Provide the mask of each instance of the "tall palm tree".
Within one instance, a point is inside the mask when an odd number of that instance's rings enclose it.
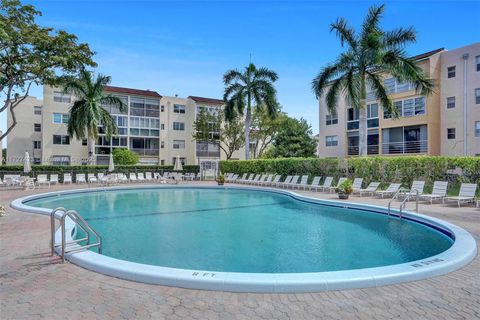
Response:
[[[70,136],[79,139],[87,139],[88,159],[88,164],[94,164],[93,156],[95,142],[99,134],[98,126],[103,126],[103,130],[108,140],[113,135],[117,133],[117,125],[109,112],[102,108],[102,105],[108,105],[116,107],[122,112],[126,111],[127,107],[120,98],[104,93],[104,88],[111,82],[111,77],[99,74],[94,80],[92,73],[82,69],[78,78],[72,79],[66,82],[64,86],[64,92],[75,95],[75,101],[70,109],[70,114],[67,131]]]
[[[322,69],[312,82],[312,88],[318,100],[328,88],[325,98],[327,108],[331,114],[335,114],[339,95],[344,94],[349,105],[355,109],[359,110],[359,156],[367,155],[367,135],[366,102],[367,85],[371,88],[372,92],[383,107],[385,111],[390,112],[393,116],[398,117],[398,113],[382,82],[382,75],[390,74],[400,81],[413,83],[416,91],[425,94],[430,94],[433,90],[434,85],[432,80],[428,79],[420,67],[416,65],[414,61],[407,56],[405,49],[406,45],[416,41],[416,33],[413,27],[405,28],[399,28],[389,31],[381,30],[380,22],[384,9],[384,5],[371,7],[358,33],[342,18],[338,18],[336,22],[331,24],[330,29],[335,32],[340,40],[342,48],[346,44],[346,50],[332,63]]]
[[[224,97],[225,105],[225,116],[227,120],[232,120],[238,115],[242,116],[245,115],[245,156],[247,160],[250,159],[250,130],[253,105],[259,108],[265,108],[268,113],[271,117],[275,117],[278,107],[276,96],[276,90],[273,84],[278,78],[277,74],[273,71],[263,67],[257,69],[253,63],[250,63],[243,72],[237,69],[227,71],[223,78],[225,86]]]

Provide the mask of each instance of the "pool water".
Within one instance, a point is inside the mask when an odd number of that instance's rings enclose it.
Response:
[[[409,262],[433,256],[447,250],[452,244],[452,240],[441,232],[418,223],[390,218],[385,215],[354,209],[330,206],[297,200],[288,195],[265,191],[255,190],[204,188],[159,188],[151,189],[117,190],[59,195],[28,201],[26,205],[53,209],[59,207],[77,210],[103,238],[103,255],[139,263],[177,268],[228,272],[289,273],[332,271],[376,267]]]

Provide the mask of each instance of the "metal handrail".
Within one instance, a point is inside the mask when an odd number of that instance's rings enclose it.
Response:
[[[400,189],[398,189],[391,200],[389,201],[388,206],[388,216],[390,216],[391,210],[391,203],[398,197],[399,193],[401,193],[403,191],[400,187]]]
[[[391,212],[391,203],[395,200],[396,200],[398,196],[402,193],[406,194],[405,198],[402,201],[400,205],[400,214],[399,216],[401,220],[402,216],[403,210],[406,206],[406,202],[408,202],[410,198],[412,192],[416,192],[416,203],[415,212],[419,213],[418,212],[419,195],[419,191],[417,189],[413,189],[408,192],[408,194],[406,193],[404,189],[399,189],[395,194],[388,204],[388,216],[390,216]]]
[[[51,214],[51,249],[52,255],[55,255],[55,247],[61,246],[61,252],[62,262],[65,262],[65,253],[74,252],[87,249],[93,247],[98,247],[98,251],[101,255],[102,249],[102,241],[101,237],[75,210],[65,211],[67,210],[61,207],[53,210]],[[75,224],[77,226],[85,232],[86,236],[83,238],[66,241],[66,218],[69,217]],[[60,245],[55,245],[55,234],[57,230],[55,224],[56,212],[63,212],[60,218],[60,224],[62,241]],[[90,234],[93,233],[97,241],[94,243],[90,243]],[[82,246],[79,243],[87,240],[87,244]]]

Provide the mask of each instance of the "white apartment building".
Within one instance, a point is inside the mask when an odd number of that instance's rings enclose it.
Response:
[[[401,117],[394,119],[379,105],[372,92],[367,92],[367,121],[368,133],[367,150],[370,155],[480,155],[480,43],[476,43],[457,49],[449,51],[442,48],[412,57],[429,77],[435,81],[436,86],[432,95],[424,96],[416,92],[411,84],[401,82],[389,75],[380,75]],[[319,133],[318,156],[323,157],[344,157],[358,155],[359,136],[358,132],[359,120],[358,111],[350,107],[344,97],[339,98],[336,114],[329,114],[325,105],[325,95],[319,99]]]
[[[43,101],[29,96],[16,109],[17,124],[7,137],[7,164],[20,164],[27,150],[35,164],[79,165],[88,163],[89,156],[94,157],[96,164],[108,164],[109,154],[116,148],[128,148],[138,154],[140,164],[159,165],[173,165],[179,156],[183,165],[200,164],[204,167],[216,167],[219,160],[225,157],[218,144],[197,141],[193,138],[194,130],[194,122],[201,108],[206,108],[211,112],[218,112],[223,106],[222,100],[192,96],[185,98],[162,96],[154,91],[109,86],[105,88],[105,92],[120,97],[129,108],[125,113],[111,106],[105,106],[117,123],[118,134],[108,139],[101,133],[96,142],[93,155],[88,155],[87,140],[80,141],[68,136],[67,127],[70,106],[76,99],[70,95],[64,94],[61,89],[44,86]],[[243,158],[243,150],[239,150],[233,155],[237,158]],[[9,116],[8,123],[12,121]]]

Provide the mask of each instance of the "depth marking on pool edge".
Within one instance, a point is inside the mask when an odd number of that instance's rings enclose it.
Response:
[[[209,277],[207,276],[214,277],[215,277],[216,273],[204,272],[194,272],[193,271],[192,276],[199,277],[197,276],[205,277]]]
[[[434,263],[442,262],[445,260],[438,258],[436,258],[434,259],[422,261],[418,263],[412,264],[411,266],[416,268],[423,267],[427,266]]]

